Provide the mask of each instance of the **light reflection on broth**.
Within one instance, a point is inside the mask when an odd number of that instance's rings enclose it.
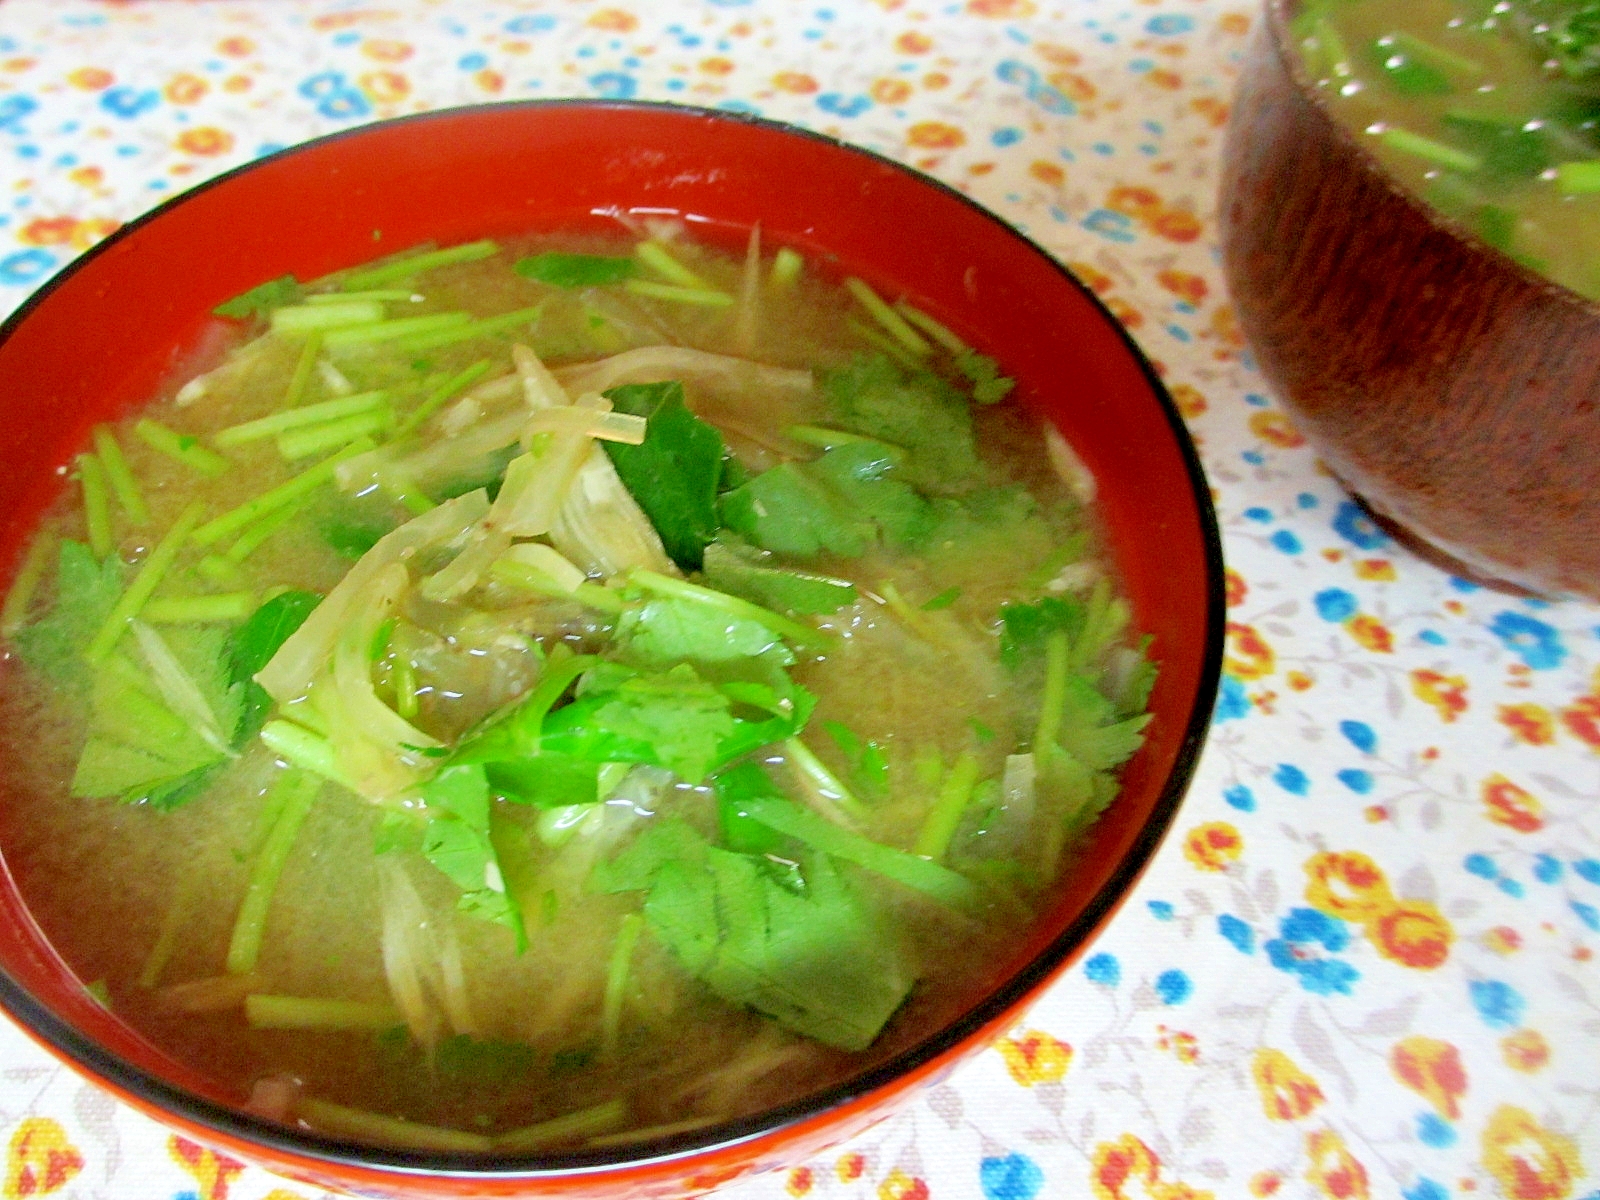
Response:
[[[660,232],[654,238],[472,247],[251,293],[250,332],[215,369],[88,446],[7,602],[6,741],[18,799],[0,818],[0,844],[35,915],[69,963],[133,1025],[270,1116],[361,1141],[517,1154],[691,1128],[800,1098],[926,1036],[989,985],[1138,744],[1152,672],[1095,549],[1092,519],[1056,475],[1000,370],[927,316],[783,252],[732,256]],[[148,603],[128,601],[164,562]]]

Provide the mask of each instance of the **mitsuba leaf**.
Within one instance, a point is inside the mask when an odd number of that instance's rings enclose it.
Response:
[[[547,252],[518,259],[513,269],[524,277],[565,289],[575,289],[613,284],[626,280],[636,274],[637,266],[633,258],[555,252]]]
[[[902,549],[924,539],[933,526],[933,513],[928,501],[903,478],[904,453],[880,442],[866,440],[849,442],[833,448],[802,469],[824,484],[851,509],[875,523],[885,544]]]
[[[638,446],[609,441],[602,443],[621,480],[653,524],[669,556],[686,571],[700,568],[704,546],[715,537],[719,525],[717,499],[725,454],[721,433],[695,416],[686,407],[680,382],[617,386],[605,393],[618,411],[647,418],[646,439]]]
[[[906,466],[909,481],[925,492],[943,493],[962,490],[979,472],[980,463],[974,442],[971,412],[967,399],[950,384],[928,371],[906,372],[882,355],[857,357],[849,364],[822,377],[820,390],[832,409],[834,421],[841,427],[904,449],[909,455]]]
[[[806,558],[825,552],[844,557],[860,557],[871,544],[875,531],[869,520],[845,506],[798,464],[785,463],[768,470],[723,495],[721,502],[722,523],[740,536],[764,549],[791,556]]]
[[[615,630],[629,660],[647,667],[659,667],[678,662],[710,663],[757,656],[776,650],[788,663],[794,660],[779,636],[758,621],[731,615],[715,607],[690,600],[667,597],[653,597],[626,609]]]
[[[241,747],[260,730],[273,706],[273,700],[253,678],[271,659],[282,645],[300,626],[321,600],[320,594],[302,590],[288,590],[263,603],[228,639],[226,654],[229,683],[240,688],[241,711],[232,737],[235,748]]]
[[[110,613],[122,589],[122,566],[114,554],[98,561],[86,545],[69,539],[60,542],[56,580],[56,598],[51,611],[14,634],[13,641],[22,662],[62,685],[82,685],[87,677],[81,653]]]
[[[1054,632],[1066,632],[1070,641],[1078,636],[1085,625],[1085,607],[1075,599],[1047,597],[1033,604],[1005,604],[999,612],[1002,625],[1000,656],[1002,663],[1012,670],[1019,669],[1028,657],[1041,652],[1047,635]]]
[[[519,952],[526,948],[526,932],[519,908],[509,892],[491,836],[491,792],[483,765],[445,766],[421,787],[429,818],[421,846],[425,857],[463,891],[458,906],[470,915],[509,927],[515,935]]]
[[[274,308],[299,302],[303,294],[301,286],[292,274],[287,274],[256,286],[215,307],[212,312],[218,316],[241,320],[256,316],[266,317]]]
[[[808,614],[830,614],[856,601],[858,591],[850,581],[779,567],[770,554],[748,546],[729,533],[706,545],[702,569],[707,585],[782,612]]]
[[[713,847],[683,821],[669,820],[650,827],[620,858],[596,871],[594,885],[604,891],[646,890],[644,913],[648,927],[684,969],[729,1002],[753,1008],[799,1034],[844,1050],[862,1050],[873,1042],[915,983],[874,914],[825,855],[806,855],[801,865],[802,887],[793,889],[761,858]]]

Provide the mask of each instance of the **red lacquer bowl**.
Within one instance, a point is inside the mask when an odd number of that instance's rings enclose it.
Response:
[[[191,1137],[317,1186],[385,1196],[688,1195],[744,1174],[793,1163],[868,1126],[896,1101],[990,1043],[1077,956],[1112,915],[1157,847],[1188,784],[1209,718],[1220,666],[1223,613],[1220,549],[1207,489],[1179,416],[1146,362],[1091,294],[1035,245],[959,194],[884,158],[767,122],[667,105],[547,102],[476,107],[379,124],[289,150],[200,187],[120,231],[42,290],[0,330],[0,422],[8,433],[0,490],[0,563],[11,564],[93,423],[131,412],[207,341],[214,304],[285,272],[305,279],[429,240],[441,244],[545,230],[612,229],[616,211],[675,212],[733,246],[759,221],[765,243],[835,256],[840,266],[913,300],[1013,373],[1022,400],[1056,422],[1098,481],[1101,513],[1139,629],[1150,632],[1161,668],[1147,745],[1128,766],[1123,794],[1100,821],[1082,866],[983,999],[958,1019],[868,1072],[772,1112],[646,1145],[508,1159],[382,1150],[293,1131],[248,1115],[222,1084],[171,1060],[91,999],[30,918],[8,873],[0,873],[0,1004],[52,1052],[132,1105]]]

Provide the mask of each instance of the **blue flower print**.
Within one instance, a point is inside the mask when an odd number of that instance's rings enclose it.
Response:
[[[1355,968],[1331,955],[1343,950],[1349,943],[1349,932],[1344,922],[1312,909],[1296,907],[1280,920],[1280,936],[1266,942],[1263,948],[1274,967],[1298,976],[1301,986],[1315,995],[1351,994],[1351,986],[1361,975]]]
[[[1357,548],[1364,550],[1374,550],[1384,545],[1388,540],[1387,536],[1358,505],[1346,500],[1340,504],[1332,522],[1333,530]]]
[[[1547,670],[1556,668],[1565,660],[1566,652],[1558,631],[1548,624],[1522,613],[1507,610],[1496,614],[1490,625],[1490,631],[1496,635],[1508,649],[1519,656],[1527,667],[1534,670]]]

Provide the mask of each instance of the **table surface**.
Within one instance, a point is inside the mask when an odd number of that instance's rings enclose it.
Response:
[[[954,184],[1029,233],[1090,283],[1162,370],[1199,443],[1224,530],[1230,618],[1224,686],[1196,782],[1161,853],[1109,930],[1005,1039],[895,1117],[828,1155],[734,1187],[730,1197],[869,1198],[1091,1196],[1600,1197],[1600,615],[1600,607],[1515,600],[1446,576],[1389,542],[1343,496],[1274,400],[1242,343],[1218,267],[1214,189],[1233,80],[1258,16],[1252,0],[450,0],[197,0],[110,4],[9,0],[0,7],[0,316],[117,225],[200,180],[284,145],[404,112],[519,97],[638,96],[754,111],[858,141]],[[3,1196],[312,1200],[313,1192],[178,1140],[64,1069],[0,1021],[0,1135],[7,1143]]]

